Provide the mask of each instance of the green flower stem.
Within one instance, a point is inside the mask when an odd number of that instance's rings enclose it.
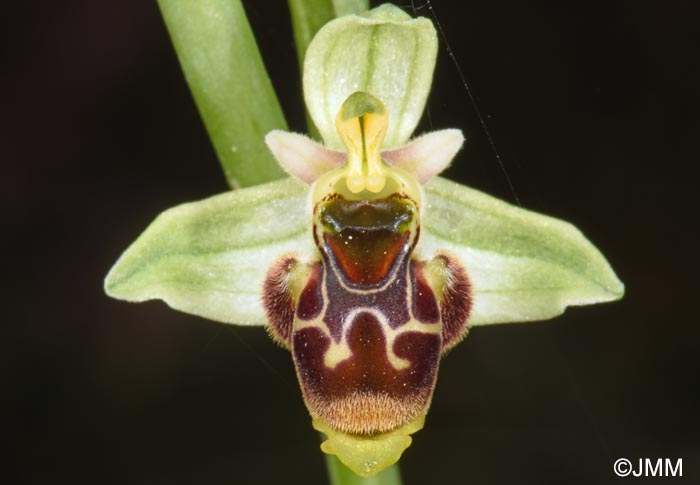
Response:
[[[307,47],[318,30],[334,18],[345,15],[361,13],[369,9],[369,0],[288,0],[297,51],[297,56],[301,72],[303,72],[303,65]],[[307,125],[309,134],[316,139],[321,139],[318,131],[307,111]]]
[[[286,129],[286,123],[275,93],[263,63],[240,0],[201,0],[195,1],[157,0],[184,73],[230,186],[234,188],[255,185],[282,178],[284,174],[264,144],[264,135],[274,129]]]
[[[369,0],[288,0],[292,21],[299,63],[302,68],[307,47],[318,30],[334,18],[346,15],[362,13],[369,9]]]
[[[334,8],[336,18],[337,17],[341,17],[346,15],[363,13],[369,9],[369,0],[334,0],[332,1]]]
[[[288,2],[294,33],[294,37],[297,50],[297,56],[300,67],[300,72],[302,70],[306,49],[312,38],[320,28],[335,17],[335,14],[332,1],[328,0],[288,0]]]
[[[327,468],[329,473],[330,485],[401,485],[402,483],[398,464],[393,465],[374,476],[366,478],[357,475],[345,466],[333,455],[325,455]]]

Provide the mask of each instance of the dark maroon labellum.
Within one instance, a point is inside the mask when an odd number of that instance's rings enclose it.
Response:
[[[412,258],[419,231],[417,206],[409,197],[395,194],[383,199],[350,201],[335,193],[317,205],[314,215],[314,234],[322,260],[310,265],[302,287],[294,294],[292,281],[295,265],[301,264],[289,255],[269,271],[265,287],[265,303],[274,337],[291,349],[306,403],[312,414],[322,419],[334,430],[354,435],[371,436],[394,430],[425,414],[433,392],[441,353],[465,335],[470,303],[470,288],[466,273],[458,262],[444,253],[426,263]],[[294,301],[294,315],[287,311],[289,301]]]

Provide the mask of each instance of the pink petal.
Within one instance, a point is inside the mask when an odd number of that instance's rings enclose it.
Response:
[[[341,167],[347,158],[346,153],[331,150],[303,135],[277,130],[273,130],[266,135],[265,141],[274,156],[282,168],[292,176],[306,183],[310,184],[325,172]]]
[[[382,156],[387,162],[404,170],[414,175],[421,184],[425,183],[448,167],[454,157],[461,147],[464,141],[464,137],[460,129],[446,129],[425,134],[400,148],[382,152]]]

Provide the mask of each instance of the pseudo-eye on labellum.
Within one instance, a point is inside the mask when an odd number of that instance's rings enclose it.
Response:
[[[354,447],[372,457],[380,447],[395,460],[409,443],[408,434],[420,428],[435,386],[440,355],[465,336],[471,303],[470,283],[464,267],[449,253],[440,253],[427,262],[413,256],[421,231],[422,190],[414,174],[383,161],[380,152],[389,117],[382,102],[368,93],[356,92],[347,99],[336,118],[337,132],[347,148],[347,163],[320,175],[311,188],[312,232],[320,260],[300,261],[292,255],[282,257],[267,274],[264,286],[264,303],[273,337],[291,351],[306,403],[317,427],[331,436],[324,448],[347,461],[353,459],[343,447],[344,440],[355,438]],[[360,456],[361,463],[351,468],[369,472],[362,465],[373,461]],[[425,167],[416,167],[416,172],[425,172]],[[393,432],[385,441],[382,434]]]

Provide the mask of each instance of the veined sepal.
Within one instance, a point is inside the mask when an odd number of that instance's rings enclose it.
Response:
[[[292,253],[309,258],[315,251],[308,227],[309,215],[306,208],[308,189],[297,180],[287,178],[267,184],[220,194],[200,201],[180,205],[162,212],[121,256],[108,273],[104,283],[106,293],[115,298],[133,302],[161,299],[174,309],[220,322],[244,325],[266,325],[261,298],[263,280],[267,271],[281,255]]]
[[[385,4],[361,15],[351,15],[333,20],[320,29],[308,47],[303,72],[304,95],[308,111],[328,148],[338,150],[344,148],[335,126],[335,120],[341,106],[352,93],[362,91],[377,97],[383,102],[392,119],[385,136],[384,146],[388,149],[399,147],[406,143],[420,120],[430,88],[437,54],[437,35],[431,22],[425,18],[413,18],[394,5]]]
[[[437,176],[425,186],[426,202],[423,222],[424,236],[416,253],[427,256],[441,250],[447,251],[459,259],[466,269],[473,287],[473,306],[470,318],[470,325],[546,320],[561,314],[568,306],[592,304],[618,300],[624,295],[624,286],[599,250],[573,224],[514,206],[489,195]]]

